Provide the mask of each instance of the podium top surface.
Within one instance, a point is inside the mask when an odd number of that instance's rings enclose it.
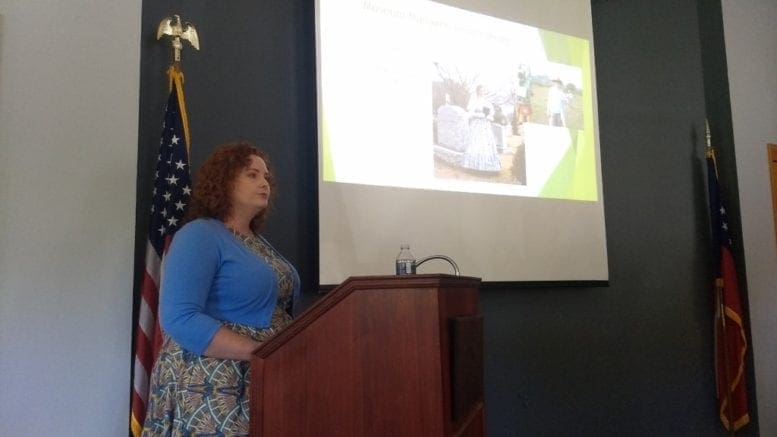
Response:
[[[398,286],[403,287],[434,286],[448,286],[452,285],[473,286],[478,287],[481,281],[480,278],[465,276],[458,276],[450,274],[413,274],[411,275],[381,275],[353,276],[349,277],[336,287],[335,290],[352,284],[364,284],[369,283],[369,287],[380,286],[377,288],[392,288]]]

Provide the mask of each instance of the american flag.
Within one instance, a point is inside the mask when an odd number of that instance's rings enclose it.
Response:
[[[750,421],[745,376],[745,357],[747,349],[747,341],[743,319],[743,312],[738,285],[737,275],[732,250],[733,241],[731,236],[727,211],[721,197],[714,150],[709,147],[706,155],[707,165],[710,213],[714,248],[713,258],[714,262],[715,298],[716,311],[715,322],[715,367],[718,403],[720,420],[725,428],[730,431],[737,431]]]
[[[140,436],[145,418],[149,387],[149,376],[161,344],[161,334],[157,315],[159,295],[160,276],[162,260],[174,234],[182,224],[183,217],[191,197],[191,182],[188,151],[188,133],[185,110],[183,102],[182,77],[180,71],[170,69],[172,87],[167,104],[157,159],[152,202],[150,209],[150,221],[145,260],[145,269],[141,289],[141,298],[136,329],[135,352],[131,406],[131,431],[134,436]]]

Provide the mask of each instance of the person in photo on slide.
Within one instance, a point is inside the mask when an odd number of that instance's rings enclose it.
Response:
[[[496,142],[491,125],[494,115],[494,108],[491,102],[486,98],[486,91],[484,85],[478,85],[474,94],[468,102],[467,109],[470,115],[470,129],[469,142],[463,156],[462,166],[467,169],[488,172],[499,172],[501,168],[501,162],[497,153]]]

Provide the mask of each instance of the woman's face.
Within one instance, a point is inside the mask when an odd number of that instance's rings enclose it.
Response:
[[[261,157],[251,154],[249,164],[239,172],[235,179],[233,192],[231,198],[233,211],[237,213],[244,212],[252,216],[258,213],[267,207],[270,195],[270,185],[268,181],[270,176],[265,162]]]

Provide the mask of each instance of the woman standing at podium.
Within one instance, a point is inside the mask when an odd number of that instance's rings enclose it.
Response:
[[[249,362],[253,351],[291,321],[291,307],[299,292],[299,278],[295,269],[259,233],[267,212],[273,186],[273,177],[268,167],[267,156],[248,142],[222,145],[203,163],[194,185],[188,223],[177,232],[166,256],[160,294],[160,320],[163,331],[163,344],[151,375],[149,397],[143,435],[247,435],[249,422]]]

